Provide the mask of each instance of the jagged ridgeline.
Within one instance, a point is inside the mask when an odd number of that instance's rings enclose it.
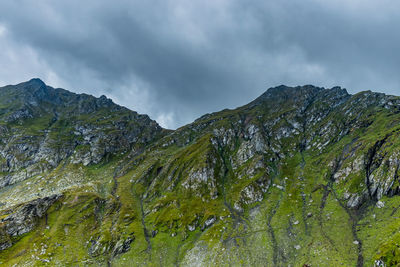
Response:
[[[395,266],[400,264],[400,200],[399,177],[400,155],[400,98],[371,92],[362,92],[352,96],[339,87],[327,89],[312,86],[271,88],[254,101],[240,108],[205,115],[194,122],[174,131],[163,129],[148,117],[118,106],[104,96],[97,98],[47,86],[41,80],[35,79],[25,83],[0,88],[0,263],[5,266],[298,266]]]

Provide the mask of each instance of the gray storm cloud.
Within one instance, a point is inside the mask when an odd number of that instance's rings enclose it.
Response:
[[[225,0],[127,1],[85,0],[53,1],[49,0],[39,1],[0,1],[0,84],[17,83],[38,76],[52,86],[65,88],[77,92],[84,92],[96,95],[106,94],[116,102],[139,112],[148,114],[166,127],[175,128],[191,121],[205,113],[244,104],[255,98],[269,87],[284,84],[290,85],[311,84],[327,87],[339,85],[353,93],[364,90],[371,90],[400,95],[400,52],[400,36],[397,32],[400,27],[400,2],[387,0],[375,1],[344,1],[293,0],[251,1]]]

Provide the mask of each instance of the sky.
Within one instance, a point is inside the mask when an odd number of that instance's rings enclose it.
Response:
[[[37,77],[54,87],[61,87],[77,93],[88,93],[97,96],[104,94],[119,104],[148,115],[164,127],[174,129],[192,121],[206,113],[243,105],[253,100],[269,88],[283,84],[291,86],[309,84],[329,88],[337,85],[345,88],[351,93],[368,90],[390,94],[400,95],[400,1],[396,0],[183,0],[66,0],[62,1],[46,0],[0,0],[0,85],[15,84]]]

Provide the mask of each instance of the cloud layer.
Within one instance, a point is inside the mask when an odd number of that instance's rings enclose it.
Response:
[[[175,128],[191,121],[202,114],[247,103],[259,95],[269,87],[284,84],[290,85],[309,84],[328,87],[339,85],[353,93],[364,90],[370,90],[400,95],[400,36],[397,32],[400,27],[400,1],[346,0],[327,1],[319,0],[256,0],[252,1],[226,0],[156,0],[136,1],[120,0],[116,1],[100,0],[38,1],[17,0],[0,2],[2,13],[0,20],[0,85],[16,83],[38,76],[52,86],[65,88],[77,92],[84,92],[96,95],[106,94],[116,102],[143,113],[147,113],[166,127]]]

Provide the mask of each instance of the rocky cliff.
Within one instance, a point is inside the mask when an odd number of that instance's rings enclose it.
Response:
[[[400,155],[400,98],[371,92],[362,92],[352,96],[339,87],[328,89],[311,86],[270,88],[256,100],[240,108],[205,115],[194,122],[174,131],[164,130],[148,117],[118,106],[105,97],[96,98],[46,86],[42,81],[35,79],[22,84],[0,88],[0,262],[6,266],[56,265],[99,266],[207,266],[212,265],[283,266],[395,266],[400,263],[399,177]]]

